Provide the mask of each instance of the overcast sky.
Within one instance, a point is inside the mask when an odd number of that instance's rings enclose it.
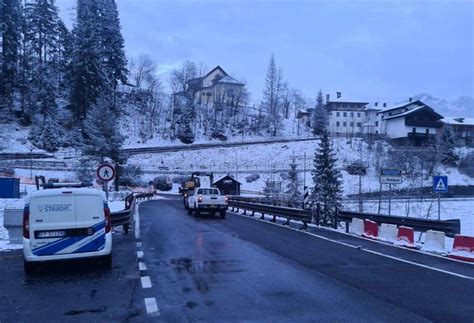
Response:
[[[343,97],[383,102],[397,102],[419,93],[426,92],[441,98],[454,99],[462,95],[474,96],[474,1],[262,1],[248,0],[236,1],[117,0],[128,57],[148,53],[156,60],[165,82],[169,70],[188,60],[202,62],[210,69],[219,64],[232,76],[246,82],[253,100],[260,99],[269,58],[272,53],[291,87],[301,90],[305,95],[313,97],[320,87],[325,93],[343,92]],[[74,17],[75,0],[56,0],[62,15],[69,25]]]

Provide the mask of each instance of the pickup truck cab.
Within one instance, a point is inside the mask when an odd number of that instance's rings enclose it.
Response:
[[[97,257],[102,259],[107,266],[111,266],[112,254],[112,236],[110,211],[108,207],[104,192],[89,188],[71,188],[67,187],[35,191],[28,196],[25,202],[23,221],[23,244],[24,266],[26,274],[34,271],[35,264],[42,262]]]
[[[200,187],[193,190],[195,191],[190,192],[185,201],[185,207],[190,215],[194,212],[195,215],[198,216],[203,212],[207,212],[215,215],[217,212],[221,218],[225,218],[228,206],[227,197],[220,195],[219,189],[210,187],[206,188]]]

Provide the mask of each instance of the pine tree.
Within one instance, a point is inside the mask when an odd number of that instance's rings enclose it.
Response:
[[[267,122],[270,133],[275,136],[282,126],[282,118],[281,114],[282,104],[283,85],[281,69],[277,67],[274,56],[272,55],[268,66],[265,81],[265,86],[263,94],[263,99],[262,106],[266,109],[267,113]]]
[[[290,199],[294,201],[301,197],[301,192],[299,188],[300,187],[299,182],[297,169],[297,165],[294,156],[290,165],[290,169],[288,173],[288,176],[289,182],[287,185],[287,189],[286,193],[290,195]]]
[[[192,105],[188,103],[185,109],[181,115],[178,132],[178,138],[182,142],[186,144],[189,144],[194,142],[195,135],[193,131],[191,125],[192,117]]]
[[[327,224],[334,223],[335,218],[335,210],[340,208],[341,204],[342,184],[340,171],[336,167],[337,160],[327,131],[323,131],[319,145],[315,151],[314,162],[314,169],[312,172],[313,181],[314,185],[312,193],[314,198],[316,198],[322,205],[322,209],[324,213],[323,224]]]
[[[459,160],[459,156],[455,153],[455,138],[453,132],[452,127],[448,125],[444,125],[441,135],[438,139],[438,145],[437,150],[439,154],[441,163],[447,166],[455,166],[457,161]]]
[[[105,78],[101,68],[100,52],[101,48],[100,43],[100,27],[99,23],[100,19],[99,9],[97,4],[97,0],[78,0],[77,7],[77,20],[74,32],[74,49],[72,61],[72,66],[70,78],[72,83],[71,96],[71,103],[73,107],[73,113],[76,121],[82,120],[87,116],[88,112],[97,101],[105,86],[104,82]]]
[[[3,106],[11,109],[13,106],[13,98],[15,89],[17,85],[18,71],[17,69],[19,57],[21,24],[21,8],[19,0],[3,0],[3,2],[0,19],[0,29],[2,49],[0,88],[0,110]]]
[[[311,124],[312,128],[312,132],[314,136],[318,136],[322,134],[325,130],[326,132],[328,119],[326,108],[324,102],[323,94],[321,90],[319,90],[318,93],[316,101],[316,105],[314,111],[312,115],[312,120]]]
[[[124,40],[121,31],[119,16],[117,6],[115,0],[99,0],[99,5],[101,18],[100,23],[101,53],[101,59],[105,72],[105,76],[111,87],[115,91],[119,81],[124,84],[126,84],[128,71],[124,48]]]

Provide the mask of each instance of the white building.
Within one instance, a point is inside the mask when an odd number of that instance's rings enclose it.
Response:
[[[431,136],[434,136],[442,126],[441,120],[443,117],[426,104],[419,100],[412,101],[410,97],[410,101],[390,107],[380,111],[376,114],[381,116],[381,133],[386,135],[388,138],[396,140],[411,140],[418,144]]]
[[[366,106],[368,102],[350,100],[339,98],[333,100],[329,100],[329,96],[327,94],[326,101],[326,108],[328,115],[328,122],[329,132],[333,134],[350,136],[362,134],[363,132],[363,125],[366,121]]]

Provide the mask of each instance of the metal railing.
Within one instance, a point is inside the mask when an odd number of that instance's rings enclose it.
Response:
[[[431,230],[444,232],[449,237],[454,237],[454,235],[460,233],[461,225],[459,219],[441,220],[434,220],[409,217],[394,216],[356,212],[343,210],[339,210],[335,208],[335,217],[334,226],[336,229],[341,222],[345,223],[346,232],[349,232],[349,225],[354,218],[363,220],[366,219],[379,223],[394,224],[398,226],[408,226],[419,232],[424,232]],[[229,206],[233,211],[242,209],[244,213],[251,212],[250,216],[254,216],[256,212],[260,213],[263,220],[265,214],[273,216],[272,222],[276,222],[276,217],[282,217],[287,219],[287,225],[292,220],[302,221],[304,229],[308,223],[315,223],[319,224],[324,215],[321,209],[318,205],[309,209],[305,209],[294,207],[271,205],[271,203],[261,203],[265,200],[261,198],[253,198],[231,197],[229,200]]]
[[[131,222],[132,223],[135,210],[135,206],[137,201],[153,198],[154,193],[132,193],[125,198],[125,209],[120,211],[111,212],[111,216],[112,226],[115,227],[122,226],[125,234],[128,234]]]

